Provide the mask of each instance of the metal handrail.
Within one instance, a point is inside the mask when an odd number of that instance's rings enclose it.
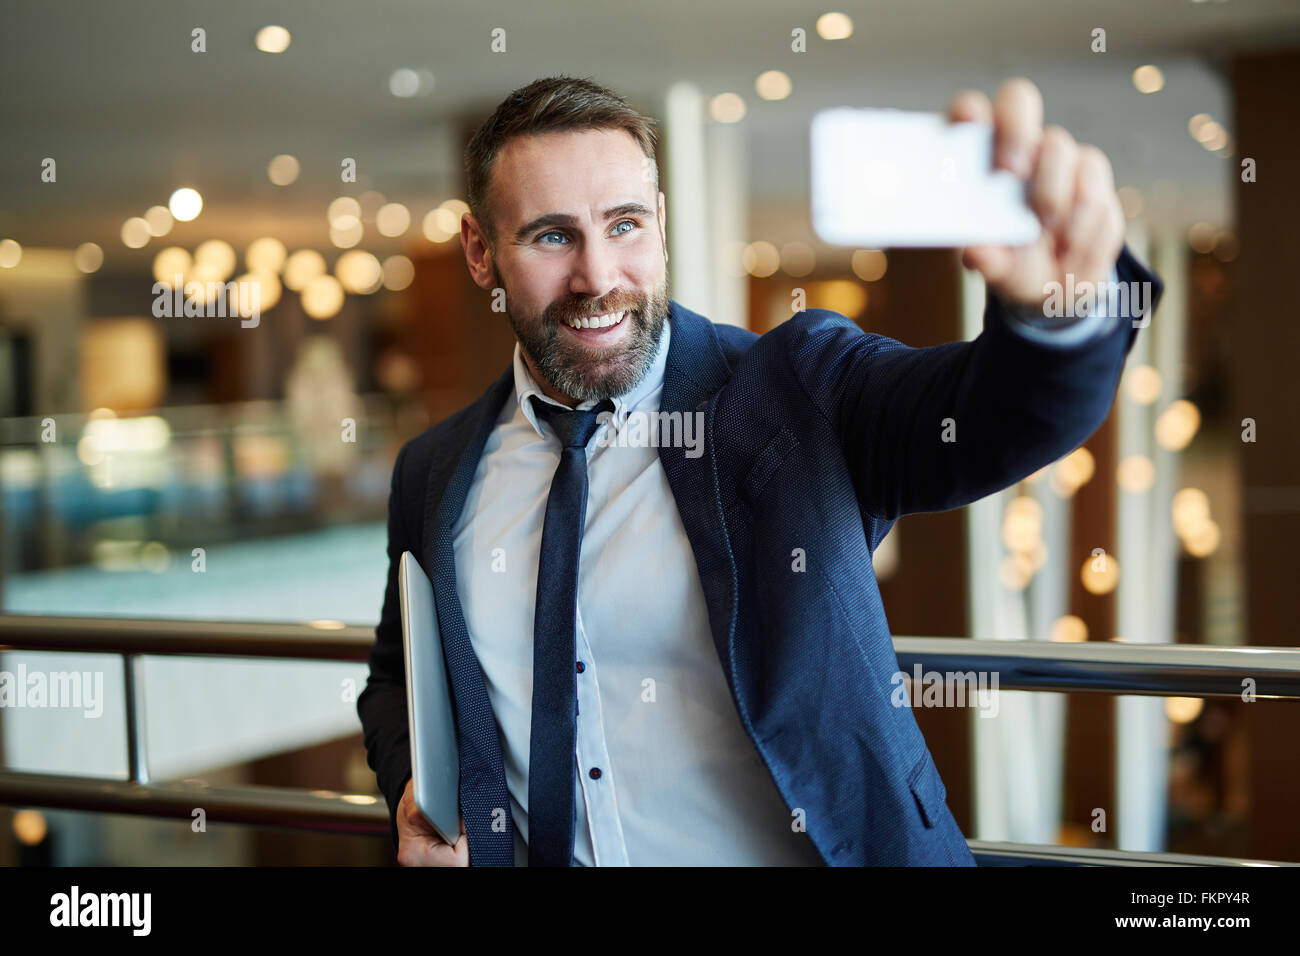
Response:
[[[1070,866],[1228,866],[1295,867],[1299,864],[1287,862],[1160,852],[1119,851],[1093,848],[1007,843],[994,841],[968,840],[968,845],[980,866],[1022,866],[1029,865]]]
[[[0,650],[27,650],[127,654],[158,656],[218,656],[248,658],[300,659],[366,662],[374,637],[374,627],[349,626],[335,620],[297,623],[267,622],[217,622],[198,620],[164,619],[91,618],[67,616],[0,615]]]
[[[387,808],[377,796],[275,787],[213,787],[194,782],[158,783],[149,781],[137,663],[140,655],[300,659],[365,662],[374,640],[374,628],[329,621],[294,623],[233,622],[1,615],[0,651],[26,650],[121,654],[126,668],[128,779],[124,781],[0,770],[0,805],[20,805],[186,818],[199,806],[214,821],[332,832],[379,835],[390,833]],[[902,673],[954,681],[966,674],[998,674],[998,690],[1071,691],[1168,696],[1239,696],[1246,678],[1254,681],[1253,694],[1260,699],[1300,699],[1300,651],[1286,648],[975,640],[958,638],[895,637],[894,645]],[[1283,863],[1173,854],[1151,854],[968,840],[980,865],[1292,865]]]
[[[331,791],[248,785],[215,787],[199,781],[137,783],[129,780],[111,780],[63,775],[0,771],[0,805],[29,806],[107,813],[191,819],[196,809],[202,809],[206,820],[333,833],[387,836],[390,832],[387,807],[381,798],[371,794],[347,794]]]
[[[918,664],[924,672],[997,674],[1000,689],[1083,692],[1150,696],[1243,697],[1245,679],[1251,680],[1250,692],[1256,699],[1300,699],[1300,648],[1102,642],[1078,642],[1006,641],[897,636],[893,642],[903,673],[911,675]]]
[[[287,828],[323,833],[380,836],[390,835],[387,811],[379,797],[256,786],[211,786],[195,781],[141,784],[117,780],[99,780],[58,775],[0,772],[0,805],[31,806],[191,820],[200,807],[207,819],[221,822]],[[1292,863],[1169,853],[1153,853],[970,840],[966,841],[980,866],[1056,865],[1063,866],[1297,866]]]
[[[1300,699],[1300,648],[1097,642],[1002,641],[936,637],[895,637],[893,642],[902,672],[910,677],[918,664],[924,672],[998,674],[998,689],[1164,696],[1239,697],[1246,677],[1254,681],[1253,696],[1262,699]],[[366,662],[374,639],[374,626],[347,625],[333,620],[297,623],[229,622],[8,615],[0,616],[0,650],[66,651],[146,655],[302,659]]]

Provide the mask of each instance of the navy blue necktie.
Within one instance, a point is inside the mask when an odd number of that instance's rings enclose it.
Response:
[[[589,410],[570,410],[534,399],[536,416],[550,424],[561,442],[561,455],[548,495],[539,556],[533,654],[533,682],[528,783],[529,866],[572,866],[575,829],[576,698],[576,606],[580,551],[588,491],[586,447],[598,426],[598,413],[613,410],[613,403],[608,399]]]

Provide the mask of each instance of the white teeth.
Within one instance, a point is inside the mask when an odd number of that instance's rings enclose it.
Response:
[[[619,313],[610,313],[599,316],[570,320],[568,324],[574,328],[592,329],[599,328],[604,328],[618,324],[628,313],[621,312]]]

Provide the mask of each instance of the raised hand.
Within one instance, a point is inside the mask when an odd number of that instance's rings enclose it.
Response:
[[[1108,158],[1098,147],[1077,143],[1068,131],[1057,125],[1042,126],[1043,102],[1038,88],[1026,78],[1008,79],[1000,88],[993,104],[978,90],[963,90],[952,99],[947,114],[950,122],[991,122],[994,127],[994,168],[1008,170],[1027,184],[1027,199],[1044,227],[1038,241],[1022,246],[972,246],[962,250],[962,264],[980,272],[991,289],[1006,303],[1041,308],[1050,291],[1049,283],[1067,284],[1067,274],[1072,274],[1075,286],[1083,282],[1100,283],[1107,279],[1124,241],[1125,219]]]

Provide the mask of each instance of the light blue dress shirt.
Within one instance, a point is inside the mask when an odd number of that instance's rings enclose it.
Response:
[[[589,492],[579,571],[576,649],[581,668],[577,676],[575,865],[821,865],[822,861],[796,813],[786,807],[761,757],[743,730],[713,643],[696,563],[656,447],[629,445],[602,431],[628,428],[628,413],[659,411],[671,330],[666,321],[655,358],[643,381],[615,402],[614,417],[600,426],[588,447]],[[550,483],[559,460],[559,443],[550,427],[536,420],[529,398],[559,404],[541,394],[516,345],[513,361],[514,401],[508,399],[490,434],[453,534],[458,594],[499,728],[515,830],[515,865],[527,865],[529,744],[531,719],[534,610],[541,534]],[[1098,334],[1100,325],[1081,322],[1047,336]]]

